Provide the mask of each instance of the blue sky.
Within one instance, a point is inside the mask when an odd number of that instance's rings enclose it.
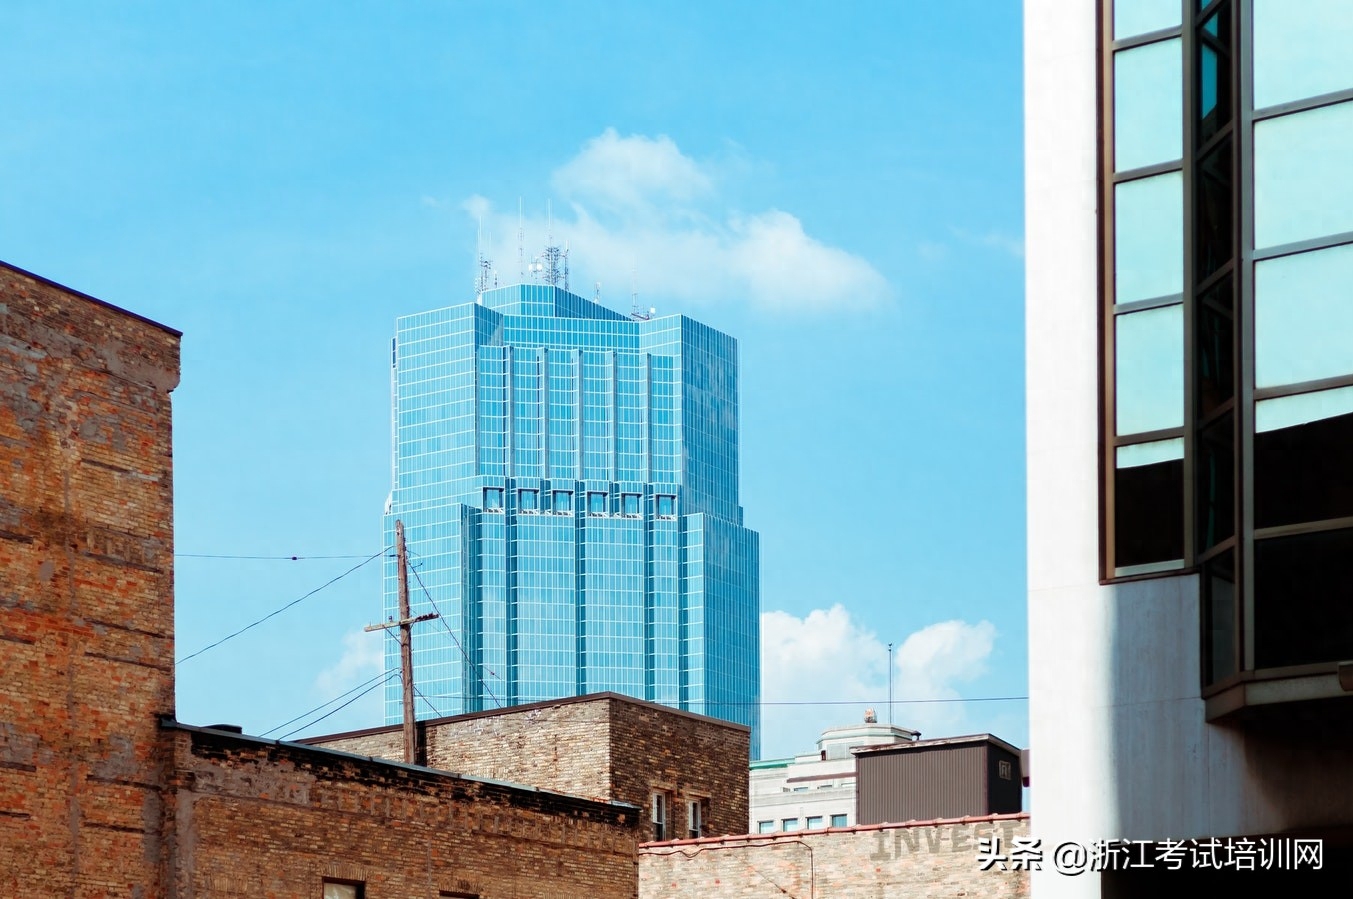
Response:
[[[390,482],[388,350],[395,316],[470,300],[479,224],[504,284],[516,280],[516,206],[522,201],[528,257],[544,246],[548,205],[556,238],[570,243],[574,290],[628,312],[632,283],[643,305],[691,315],[737,337],[740,351],[742,505],[761,538],[765,700],[855,703],[766,707],[765,755],[808,750],[822,727],[850,722],[887,698],[887,642],[894,642],[897,698],[1014,697],[1026,694],[1024,522],[1020,4],[990,0],[833,4],[407,2],[397,3],[36,3],[10,2],[0,43],[6,114],[0,121],[0,259],[184,330],[181,387],[174,393],[177,652],[183,657],[319,586],[381,548],[380,513]],[[235,722],[262,733],[379,673],[378,642],[359,635],[381,610],[374,562],[258,627],[178,667],[178,717],[192,723]],[[897,704],[893,719],[932,736],[988,730],[1023,746],[1027,736],[1024,702]],[[374,693],[319,722],[312,733],[380,723]],[[199,555],[358,557],[293,561],[194,558]]]

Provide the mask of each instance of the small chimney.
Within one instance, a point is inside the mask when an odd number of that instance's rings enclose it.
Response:
[[[865,710],[864,723],[871,724],[877,723],[877,716],[875,711],[872,707]]]

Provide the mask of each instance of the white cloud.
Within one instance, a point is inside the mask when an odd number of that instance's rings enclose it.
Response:
[[[887,645],[872,632],[858,625],[844,607],[837,603],[829,609],[815,609],[802,619],[782,611],[762,613],[762,693],[764,702],[850,701],[854,705],[764,705],[762,715],[762,757],[781,757],[811,750],[822,729],[861,721],[865,708],[873,706],[881,721],[888,721]],[[894,699],[959,699],[957,685],[971,681],[983,672],[997,636],[993,625],[985,621],[973,624],[955,620],[930,625],[908,636],[894,651]],[[898,725],[922,731],[924,738],[963,734],[966,717],[963,703],[896,704],[893,719]]]
[[[579,154],[554,172],[552,180],[555,187],[565,198],[584,203],[594,203],[617,210],[631,210],[659,203],[689,203],[712,189],[711,179],[694,160],[682,154],[670,137],[663,135],[653,139],[639,134],[621,138],[613,128],[608,128],[603,134],[590,140]]]
[[[326,698],[337,696],[378,675],[384,670],[383,631],[364,632],[360,630],[345,634],[342,641],[343,649],[341,656],[334,664],[320,672],[315,681],[315,690]],[[376,696],[375,707],[379,710],[381,691],[375,690],[367,696]],[[353,705],[362,704],[362,699]]]
[[[890,292],[884,277],[865,259],[812,237],[797,216],[777,208],[746,215],[721,202],[716,168],[685,156],[670,137],[624,136],[609,128],[553,173],[552,185],[569,206],[522,221],[528,258],[537,254],[551,233],[556,243],[570,247],[571,288],[588,296],[601,281],[603,300],[620,307],[613,297],[629,295],[633,278],[641,295],[693,305],[723,302],[747,302],[763,308],[809,310],[866,306],[886,300]],[[487,255],[496,262],[502,284],[518,282],[518,220],[514,211],[496,212],[487,199],[474,195],[461,206],[483,224]]]

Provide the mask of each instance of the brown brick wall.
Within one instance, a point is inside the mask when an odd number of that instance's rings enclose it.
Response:
[[[171,391],[178,383],[178,337],[175,333],[0,263],[0,652],[6,675],[0,685],[0,894],[7,896],[156,896],[165,894],[160,825],[168,756],[156,717],[173,712]]]
[[[709,799],[704,833],[711,835],[745,832],[747,818],[750,733],[744,727],[610,694],[597,694],[590,697],[510,708],[427,722],[422,726],[427,765],[441,770],[504,780],[587,797],[625,802],[643,807],[645,823],[650,820],[652,791],[661,790],[671,795],[670,828],[685,836],[685,796]],[[389,729],[308,741],[339,750],[388,759],[402,759],[401,730]]]
[[[651,843],[640,847],[640,896],[644,899],[736,899],[769,896],[821,897],[825,899],[944,899],[981,896],[985,899],[1023,899],[1030,895],[1028,871],[983,870],[977,852],[980,837],[1000,837],[1002,847],[1009,848],[1014,837],[1028,835],[1028,817],[998,817],[959,823],[886,825],[682,843]]]
[[[458,891],[488,899],[631,898],[637,895],[636,838],[641,835],[633,809],[480,782],[395,765],[349,759],[322,751],[270,744],[225,734],[176,733],[178,882],[179,899],[214,896],[318,897],[325,876],[365,882],[365,899],[436,897],[440,891]]]
[[[707,799],[703,836],[739,834],[747,830],[748,810],[750,732],[745,728],[673,713],[648,704],[614,702],[610,734],[615,798],[644,806],[646,814],[650,811],[650,792],[658,786],[671,793],[673,807],[668,820],[672,836],[687,836],[685,799]]]

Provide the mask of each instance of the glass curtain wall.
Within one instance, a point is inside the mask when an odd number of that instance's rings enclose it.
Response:
[[[1337,0],[1106,0],[1103,68],[1105,255],[1103,287],[1105,412],[1104,553],[1106,579],[1197,571],[1201,578],[1203,683],[1222,686],[1246,672],[1291,673],[1353,657],[1353,599],[1343,569],[1353,554],[1353,239],[1353,55],[1353,5]]]

